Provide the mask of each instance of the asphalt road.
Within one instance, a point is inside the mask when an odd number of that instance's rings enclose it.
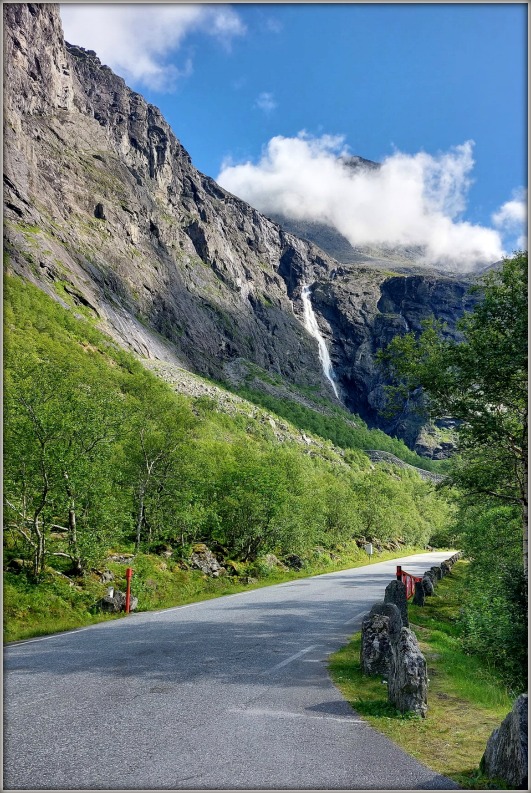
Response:
[[[10,645],[5,648],[4,685],[4,789],[105,790],[218,789],[339,789],[343,790],[454,789],[456,784],[423,766],[361,720],[329,680],[326,659],[360,629],[362,617],[382,597],[400,562],[408,572],[419,573],[448,557],[449,553],[429,553],[296,581],[159,612],[142,613],[76,631]]]

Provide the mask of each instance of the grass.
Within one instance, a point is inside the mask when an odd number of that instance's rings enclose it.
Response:
[[[337,558],[331,559],[329,554],[313,555],[300,571],[285,571],[274,569],[264,575],[263,566],[260,572],[251,565],[240,564],[241,575],[211,578],[196,570],[183,570],[179,563],[151,554],[139,554],[128,564],[109,562],[104,566],[116,576],[111,586],[125,592],[125,570],[129,564],[134,571],[131,587],[132,595],[139,598],[138,611],[157,610],[201,601],[297,579],[367,564],[367,555],[353,543],[337,551]],[[3,602],[4,606],[4,641],[10,642],[69,630],[124,616],[103,614],[96,607],[97,601],[105,595],[108,584],[100,584],[97,574],[87,574],[77,586],[71,586],[65,578],[47,573],[37,586],[22,573],[5,572],[4,577]],[[400,551],[385,551],[374,556],[373,563],[420,552],[424,549],[405,546]],[[255,578],[254,582],[246,583],[247,576]]]
[[[510,710],[513,704],[509,692],[490,670],[483,665],[481,658],[466,655],[461,649],[457,623],[467,569],[466,561],[459,561],[453,568],[451,574],[438,583],[435,595],[427,599],[424,607],[409,605],[410,626],[416,634],[428,666],[428,713],[425,719],[409,714],[401,715],[387,702],[387,688],[380,677],[370,677],[362,675],[359,661],[361,634],[357,633],[349,644],[331,657],[330,668],[332,679],[359,715],[414,757],[435,771],[451,778],[465,789],[511,789],[500,780],[490,780],[480,774],[478,767],[488,739]]]

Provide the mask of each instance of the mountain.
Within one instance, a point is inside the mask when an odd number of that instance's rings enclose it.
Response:
[[[400,272],[399,262],[381,255],[342,264],[310,240],[301,238],[260,213],[198,171],[157,108],[147,102],[99,60],[95,52],[64,42],[57,4],[4,4],[4,210],[5,266],[9,272],[28,279],[64,305],[91,318],[117,342],[145,359],[156,359],[235,385],[245,382],[271,390],[273,380],[313,392],[315,397],[336,401],[332,386],[323,372],[315,340],[305,328],[301,290],[310,284],[313,309],[330,354],[342,404],[372,424],[401,437],[414,448],[422,427],[409,406],[392,422],[382,417],[384,379],[375,361],[376,351],[397,333],[419,328],[422,319],[432,314],[446,321],[452,334],[457,318],[472,305],[467,279],[420,270]],[[351,167],[379,167],[361,158],[352,158]],[[436,442],[424,453],[445,456]]]

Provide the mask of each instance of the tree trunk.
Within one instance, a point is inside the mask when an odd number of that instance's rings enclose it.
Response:
[[[70,502],[69,506],[68,523],[68,542],[71,556],[75,571],[78,575],[82,573],[82,564],[80,556],[77,538],[77,533],[76,516],[74,494],[70,486],[67,471],[63,473],[66,485],[66,491]]]
[[[145,490],[143,486],[140,492],[139,499],[139,503],[137,519],[136,530],[136,551],[138,552],[140,547],[142,526],[144,518],[144,504]]]
[[[36,578],[44,569],[45,549],[45,540],[44,535],[39,526],[38,517],[35,517],[33,524],[33,533],[36,538],[33,550],[33,573]]]
[[[73,502],[69,511],[68,527],[69,529],[69,543],[73,565],[76,574],[81,574],[83,571],[83,567],[80,556],[77,539],[76,514]]]

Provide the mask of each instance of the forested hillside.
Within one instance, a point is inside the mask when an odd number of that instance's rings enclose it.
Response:
[[[221,413],[214,400],[179,395],[72,310],[64,309],[30,284],[8,276],[5,285],[5,562],[12,571],[7,584],[38,587],[57,570],[80,586],[112,551],[155,553],[170,549],[172,561],[187,568],[193,543],[203,542],[214,547],[227,570],[237,573],[239,564],[253,564],[259,572],[260,559],[272,551],[282,559],[293,553],[308,561],[316,549],[339,557],[349,544],[372,540],[379,549],[398,547],[395,542],[422,546],[448,526],[453,511],[449,501],[415,473],[382,464],[374,465],[360,449],[341,449],[326,441],[304,435],[294,426],[284,439],[277,438],[278,425],[291,426],[250,403],[248,415]]]

